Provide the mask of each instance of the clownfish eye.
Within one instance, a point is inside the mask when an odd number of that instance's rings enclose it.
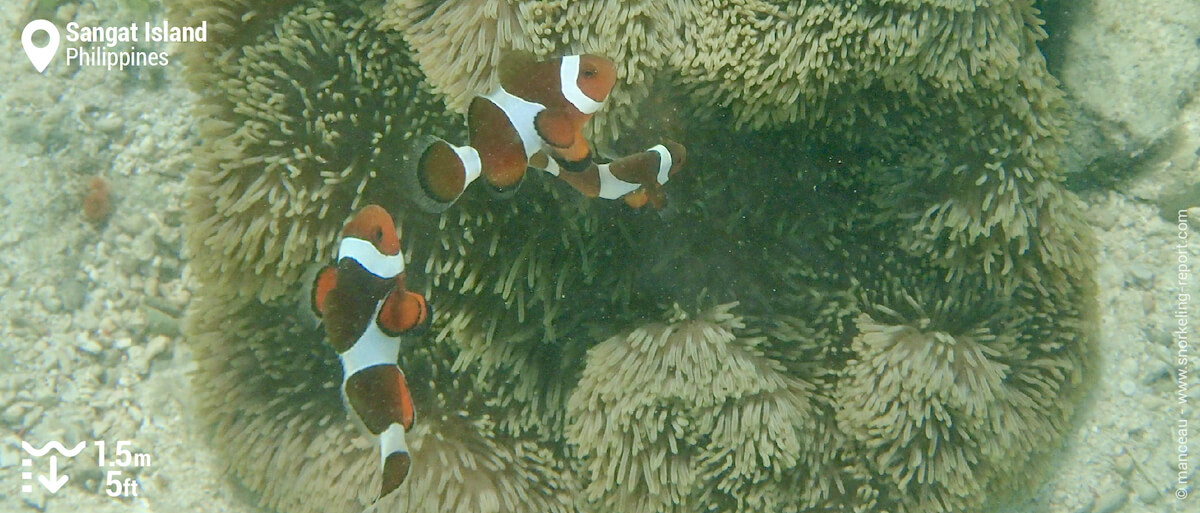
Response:
[[[587,68],[582,71],[582,74],[586,77],[593,77],[597,74],[597,70],[593,68]]]
[[[374,239],[377,243],[382,241],[383,231],[381,227],[376,227],[374,235]]]

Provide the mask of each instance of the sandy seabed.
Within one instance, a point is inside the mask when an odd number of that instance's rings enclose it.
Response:
[[[195,97],[180,80],[180,65],[120,70],[68,66],[59,59],[38,75],[19,48],[22,10],[11,2],[0,8],[0,164],[0,464],[0,511],[87,512],[257,512],[252,495],[226,476],[197,427],[188,393],[189,352],[179,338],[180,321],[193,289],[181,241],[183,183],[197,139],[189,108]],[[1183,450],[1200,451],[1200,358],[1200,277],[1193,273],[1181,287],[1195,296],[1180,317],[1178,264],[1181,254],[1200,267],[1200,0],[1082,0],[1045,2],[1052,37],[1045,45],[1051,66],[1070,96],[1075,118],[1064,159],[1070,184],[1084,202],[1098,239],[1101,366],[1097,386],[1079,416],[1073,433],[1052,454],[1054,475],[1010,511],[1035,513],[1200,512],[1200,497],[1176,498],[1178,491],[1198,492],[1192,467],[1180,474],[1179,461],[1200,466],[1200,453],[1181,452],[1179,421],[1190,423]],[[46,457],[25,469],[21,440],[89,443],[80,455],[59,463],[57,470],[71,479],[54,495],[22,472],[45,473]],[[103,177],[112,192],[112,215],[98,224],[84,219],[83,199],[93,176]],[[73,15],[77,20],[113,24],[132,22],[116,1],[85,0]],[[105,441],[111,461],[117,441],[129,441],[128,450],[150,457],[144,466],[98,467],[94,441]],[[104,491],[112,470],[137,482],[137,497],[111,497]],[[1188,321],[1188,361],[1180,365],[1179,319]],[[1178,222],[1181,209],[1190,217],[1185,226]]]

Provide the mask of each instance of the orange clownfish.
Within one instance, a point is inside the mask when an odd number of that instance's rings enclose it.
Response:
[[[376,439],[380,448],[382,472],[381,498],[394,490],[407,478],[411,462],[405,435],[413,427],[414,415],[412,401],[403,372],[398,365],[401,335],[428,327],[432,313],[424,297],[405,289],[404,259],[393,220],[386,210],[371,204],[358,212],[343,229],[336,264],[322,268],[313,281],[310,300],[314,312],[322,321],[328,342],[338,354],[343,370],[342,394],[352,417]]]
[[[470,183],[481,176],[495,190],[504,193],[516,190],[531,164],[562,178],[586,196],[610,199],[625,198],[630,205],[639,207],[649,201],[656,206],[661,205],[661,187],[683,162],[682,146],[676,143],[655,146],[645,152],[620,159],[610,164],[598,164],[582,132],[583,126],[603,105],[616,82],[616,67],[608,59],[594,55],[570,55],[539,62],[527,54],[514,53],[506,56],[499,70],[500,86],[490,94],[475,97],[468,108],[467,117],[469,146],[457,146],[436,138],[421,146],[413,175],[416,183],[409,187],[416,205],[431,212],[440,212],[452,205]]]
[[[666,140],[662,143],[643,152],[623,157],[607,163],[591,163],[581,171],[567,171],[559,160],[551,158],[543,165],[535,161],[534,165],[564,180],[586,196],[607,199],[622,199],[633,208],[640,208],[648,202],[656,209],[661,208],[665,201],[665,195],[660,187],[676,174],[684,162],[686,153],[683,146],[671,140]]]

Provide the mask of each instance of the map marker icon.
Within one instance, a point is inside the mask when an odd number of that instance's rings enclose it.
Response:
[[[60,35],[55,25],[49,21],[42,19],[31,21],[22,31],[22,44],[25,51],[30,60],[39,73],[43,72],[56,54],[60,41]],[[32,38],[37,31],[45,31],[49,37],[48,45],[40,48],[34,45]]]

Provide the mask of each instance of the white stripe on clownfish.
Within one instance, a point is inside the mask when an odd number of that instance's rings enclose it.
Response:
[[[546,166],[543,170],[552,175],[556,177],[560,175],[561,168],[555,159],[548,157]]]
[[[464,188],[480,176],[482,171],[482,163],[478,151],[474,148],[470,146],[455,146],[451,145],[453,149],[463,163],[465,170],[465,179]]]
[[[619,199],[645,185],[623,180],[612,173],[611,166],[615,163],[620,162],[625,158],[616,161],[600,164],[594,164],[597,182],[597,190],[596,197],[604,199]],[[666,184],[670,177],[670,171],[674,164],[674,160],[669,149],[662,144],[646,149],[643,153],[657,153],[658,161],[657,170],[655,178],[660,186]],[[565,171],[555,158],[547,158],[543,170],[554,176],[559,176]],[[592,171],[588,169],[576,173],[583,175]],[[636,157],[640,154],[635,154],[624,158]]]
[[[609,60],[593,55],[570,55],[547,61],[534,61],[528,54],[523,60],[512,61],[500,71],[501,85],[485,96],[475,97],[467,111],[470,146],[455,146],[441,139],[425,135],[416,146],[421,152],[409,161],[416,162],[412,173],[406,173],[406,189],[416,205],[430,212],[441,212],[457,201],[467,186],[481,176],[501,195],[508,195],[519,186],[528,167],[542,168],[565,181],[587,196],[608,199],[624,198],[629,205],[638,208],[649,200],[655,208],[661,206],[665,197],[661,187],[682,164],[682,146],[675,143],[660,145],[606,164],[598,164],[582,130],[589,118],[602,107],[615,82],[615,67]],[[555,79],[559,81],[557,90],[552,86]],[[677,149],[681,152],[678,157],[671,154]]]
[[[403,425],[398,423],[392,423],[384,432],[379,435],[381,454],[381,468],[385,465],[387,457],[392,454],[410,452],[406,442],[406,431]]]
[[[515,190],[522,181],[530,157],[542,151],[586,166],[590,161],[590,149],[581,132],[583,126],[607,96],[615,82],[615,67],[609,60],[593,55],[577,55],[537,62],[531,54],[514,51],[501,63],[500,84],[496,89],[473,100],[467,111],[469,143],[480,157],[481,175],[498,193],[505,194]],[[427,136],[419,138],[411,159],[415,172],[405,174],[405,180],[411,180],[406,188],[417,206],[430,212],[441,212],[456,201],[471,181],[473,163],[465,162],[463,153],[444,140]]]
[[[660,144],[646,150],[655,152],[659,154],[659,171],[656,177],[657,182],[661,185],[665,185],[670,178],[669,173],[673,164],[671,153],[664,145]]]
[[[545,143],[536,130],[535,122],[537,115],[546,109],[544,105],[522,99],[507,91],[500,85],[495,91],[484,97],[503,111],[522,142],[526,157],[529,158],[544,147]]]
[[[398,357],[400,346],[400,338],[388,336],[378,326],[377,320],[385,300],[380,300],[376,306],[372,319],[361,336],[344,352],[339,355],[343,370],[343,388],[351,376],[369,367],[388,364],[394,365],[398,364]]]
[[[400,336],[388,336],[378,326],[378,318],[385,300],[380,300],[376,307],[371,321],[364,332],[349,349],[339,355],[343,370],[342,395],[357,424],[369,433],[365,421],[349,402],[346,390],[347,382],[355,375],[367,369],[383,365],[389,365],[398,369],[398,356],[401,344]],[[380,467],[385,468],[388,455],[400,453],[405,454],[409,452],[405,437],[406,431],[402,424],[393,420],[384,431],[375,436],[380,450]]]
[[[338,261],[348,258],[358,263],[371,274],[383,279],[394,278],[404,271],[404,258],[403,254],[387,255],[381,252],[370,242],[362,239],[351,237],[344,237],[339,244]]]
[[[564,97],[581,112],[585,114],[593,114],[603,108],[603,102],[596,101],[589,97],[578,87],[577,79],[580,68],[580,55],[568,55],[561,58],[560,74],[561,90]]]
[[[598,197],[605,199],[618,199],[633,191],[638,189],[642,185],[624,181],[613,175],[610,169],[610,164],[606,163],[597,165],[599,177],[599,190]]]

